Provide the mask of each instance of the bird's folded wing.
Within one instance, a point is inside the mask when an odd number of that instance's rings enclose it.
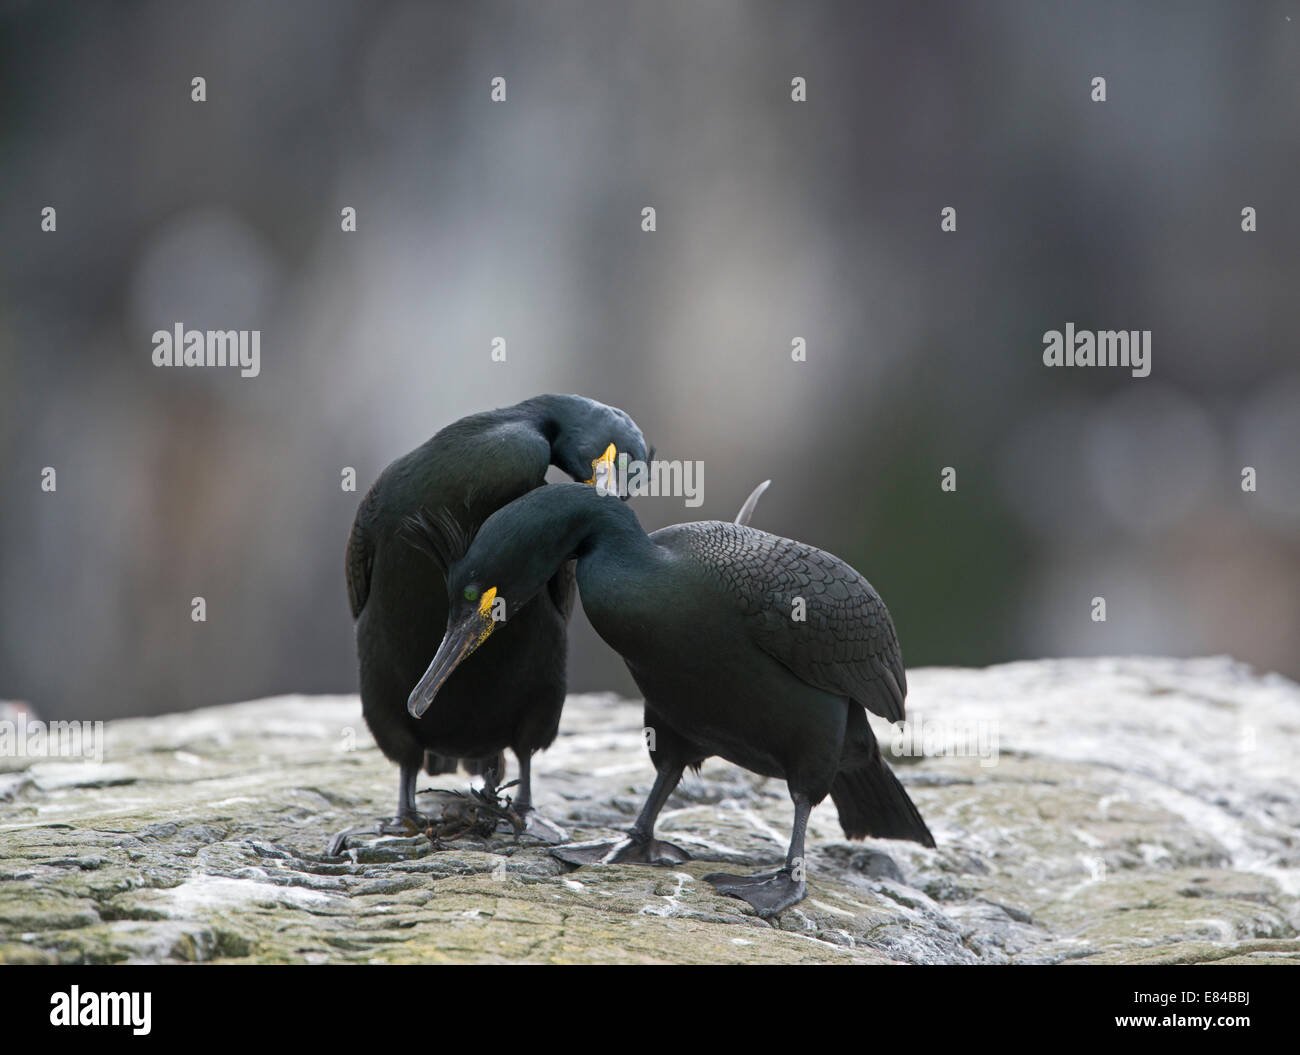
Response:
[[[373,486],[359,506],[347,544],[345,565],[348,595],[351,612],[354,619],[359,617],[369,596],[371,575],[374,561],[374,544],[367,526],[373,511],[375,490]]]
[[[906,678],[897,638],[886,606],[866,579],[837,557],[810,546],[758,532],[760,538],[746,547],[744,564],[748,572],[738,583],[752,640],[804,681],[823,690],[848,696],[872,712],[892,722],[903,720]]]

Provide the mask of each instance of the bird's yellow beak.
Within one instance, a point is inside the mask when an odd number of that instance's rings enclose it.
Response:
[[[617,454],[616,446],[611,443],[600,457],[592,461],[592,477],[584,482],[594,486],[602,493],[617,493],[616,474],[615,465]]]

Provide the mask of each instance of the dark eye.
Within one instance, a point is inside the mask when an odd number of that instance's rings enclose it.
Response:
[[[465,599],[470,602],[477,602],[479,595],[477,588],[473,586],[467,586],[463,593]]]

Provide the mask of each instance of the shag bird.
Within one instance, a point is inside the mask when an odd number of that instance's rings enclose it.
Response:
[[[411,714],[423,716],[460,665],[493,634],[494,625],[471,598],[486,595],[506,599],[507,620],[523,616],[558,568],[573,557],[584,610],[599,635],[622,656],[645,698],[645,727],[658,777],[625,843],[554,851],[575,864],[601,860],[667,863],[690,859],[683,849],[654,838],[655,819],[687,767],[716,754],[757,774],[785,779],[795,808],[793,830],[784,868],[755,876],[706,875],[718,891],[744,899],[766,918],[798,902],[805,894],[804,832],[811,808],[830,794],[846,836],[899,838],[935,845],[922,817],[885,762],[868,722],[867,710],[895,723],[904,717],[905,673],[895,631],[885,605],[866,579],[839,558],[814,547],[733,523],[689,522],[646,534],[629,506],[587,487],[561,483],[531,492],[490,516],[447,576],[449,611],[446,633],[419,692],[410,697]]]
[[[535,833],[554,842],[563,835],[532,812],[530,760],[533,753],[550,745],[556,736],[566,690],[566,627],[573,599],[573,567],[558,561],[543,584],[545,596],[505,626],[442,688],[443,706],[421,719],[408,714],[408,698],[426,676],[448,617],[446,570],[469,544],[457,525],[476,523],[530,490],[543,487],[548,466],[555,465],[575,480],[613,489],[616,456],[647,460],[644,438],[636,423],[622,410],[576,395],[542,395],[507,408],[471,415],[453,423],[385,469],[359,505],[347,547],[346,570],[348,596],[356,627],[363,715],[381,751],[401,768],[397,818],[344,831],[331,840],[329,854],[339,854],[348,835],[409,833],[425,827],[415,804],[415,786],[422,762],[429,773],[454,772],[460,761],[494,788],[504,775],[503,749],[509,747],[519,760],[519,781],[513,805]],[[483,597],[459,587],[456,603],[478,609]]]

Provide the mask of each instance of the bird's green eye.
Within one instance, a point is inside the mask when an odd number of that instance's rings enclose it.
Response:
[[[463,595],[466,600],[470,602],[477,602],[479,594],[476,588],[472,586],[469,586],[464,589]]]

